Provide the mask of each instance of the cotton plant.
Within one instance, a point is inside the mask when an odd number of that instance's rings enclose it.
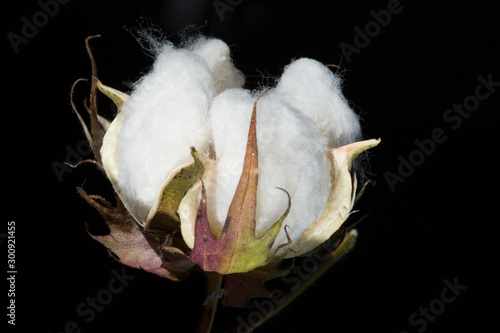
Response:
[[[343,224],[352,212],[358,187],[353,161],[360,153],[378,144],[380,140],[362,140],[359,119],[343,95],[341,78],[325,65],[310,58],[296,59],[286,66],[275,86],[253,91],[246,89],[244,76],[231,61],[229,46],[217,38],[197,37],[180,47],[168,42],[157,42],[153,48],[155,57],[151,70],[136,82],[128,94],[102,84],[97,78],[95,62],[89,47],[90,36],[86,41],[93,68],[93,75],[89,106],[90,128],[78,114],[95,156],[94,161],[110,181],[116,193],[116,207],[99,195],[90,195],[77,188],[82,197],[100,212],[109,228],[108,235],[90,235],[109,249],[115,259],[128,266],[141,269],[175,281],[181,280],[194,271],[207,272],[207,290],[206,313],[214,313],[224,279],[224,306],[246,306],[253,297],[270,297],[263,285],[265,281],[288,274],[295,258],[309,255],[321,247],[328,249],[325,261],[333,262],[353,246],[357,233]],[[98,114],[96,99],[98,90],[113,100],[119,110],[111,122]],[[200,331],[209,331],[213,318],[202,320]],[[292,263],[283,269],[282,262]]]

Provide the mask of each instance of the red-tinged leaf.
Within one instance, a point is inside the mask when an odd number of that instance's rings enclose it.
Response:
[[[202,195],[198,211],[198,214],[195,226],[195,245],[189,257],[190,260],[196,263],[206,271],[216,271],[217,265],[222,259],[219,252],[219,243],[213,236],[211,232],[207,214],[207,199],[206,192],[203,182],[202,185]]]
[[[187,258],[184,254],[184,261],[179,252],[174,251],[176,256],[174,261],[173,257],[163,256],[157,253],[163,248],[160,243],[157,244],[145,235],[142,228],[127,211],[119,199],[117,201],[117,205],[115,208],[101,197],[87,195],[81,188],[77,188],[79,194],[103,216],[110,231],[108,235],[93,235],[89,233],[92,238],[106,246],[116,260],[123,264],[134,268],[138,268],[172,280],[179,280],[185,277],[193,265],[191,262],[189,268],[187,265]]]

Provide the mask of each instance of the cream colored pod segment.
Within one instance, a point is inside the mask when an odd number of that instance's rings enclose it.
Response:
[[[380,140],[371,139],[353,143],[339,148],[332,149],[326,152],[331,164],[331,180],[332,184],[328,201],[319,219],[309,226],[304,232],[300,238],[293,246],[287,257],[297,256],[305,253],[313,249],[327,240],[336,232],[348,217],[355,202],[357,184],[355,172],[352,165],[354,159],[362,152],[379,144]]]
[[[211,130],[207,123],[208,111],[213,98],[223,90],[243,86],[244,78],[241,72],[235,68],[230,59],[228,46],[220,40],[201,37],[184,48],[176,48],[167,43],[159,50],[151,71],[136,83],[130,96],[108,128],[104,137],[101,151],[103,167],[126,208],[139,224],[144,225],[152,211],[156,211],[162,188],[179,167],[192,163],[189,147],[194,146],[202,153],[209,151],[211,139]]]

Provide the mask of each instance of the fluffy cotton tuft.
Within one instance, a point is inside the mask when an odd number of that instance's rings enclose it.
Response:
[[[357,116],[350,107],[341,90],[342,82],[341,78],[337,75],[333,74],[331,70],[320,62],[307,58],[300,58],[287,66],[284,71],[276,87],[276,92],[291,105],[302,112],[306,116],[310,117],[319,128],[327,142],[328,148],[334,148],[357,141],[361,138],[361,130]]]
[[[243,73],[235,68],[230,59],[230,50],[227,44],[218,39],[208,38],[201,38],[189,47],[196,54],[204,58],[214,78],[214,83],[218,94],[226,89],[243,87],[244,81],[244,77]]]
[[[240,73],[231,63],[229,57],[213,59],[210,52],[205,52],[208,47],[212,51],[222,50],[214,53],[228,55],[223,42],[211,40],[202,42],[195,41],[194,45],[183,50],[166,43],[155,59],[152,70],[137,82],[129,99],[123,106],[121,111],[125,120],[118,139],[119,144],[117,156],[118,174],[117,182],[123,196],[140,223],[144,223],[152,205],[159,195],[164,182],[173,170],[181,165],[192,162],[190,151],[191,146],[204,153],[208,152],[211,139],[211,132],[208,120],[208,113],[211,102],[220,89],[230,86],[240,85],[244,82],[235,79]],[[225,79],[213,78],[218,74]]]
[[[285,193],[275,187],[283,188],[290,194],[292,201],[291,210],[284,223],[290,227],[289,232],[292,241],[296,241],[305,229],[319,217],[324,208],[330,189],[330,165],[325,152],[326,148],[320,132],[311,119],[305,116],[285,103],[277,94],[271,92],[259,99],[257,107],[257,135],[259,154],[259,181],[257,197],[257,236],[261,235],[266,231],[280,218],[287,208],[288,199]],[[214,99],[210,112],[210,120],[213,133],[214,145],[218,160],[215,174],[207,186],[209,219],[214,229],[220,231],[227,215],[228,209],[235,192],[242,170],[252,109],[256,97],[241,89],[226,90]],[[274,248],[288,241],[283,228],[274,242]]]

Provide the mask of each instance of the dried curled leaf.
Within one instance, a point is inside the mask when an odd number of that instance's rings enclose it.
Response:
[[[168,240],[151,237],[143,232],[142,228],[127,211],[119,199],[117,205],[113,208],[111,204],[101,197],[87,195],[81,188],[77,188],[78,193],[103,216],[110,231],[108,235],[93,235],[89,233],[91,237],[105,246],[114,254],[114,258],[121,263],[130,267],[142,269],[160,276],[173,280],[179,280],[185,277],[191,268],[194,266],[181,251],[171,250],[164,244],[168,244]],[[158,255],[159,251],[165,251],[168,255]]]

